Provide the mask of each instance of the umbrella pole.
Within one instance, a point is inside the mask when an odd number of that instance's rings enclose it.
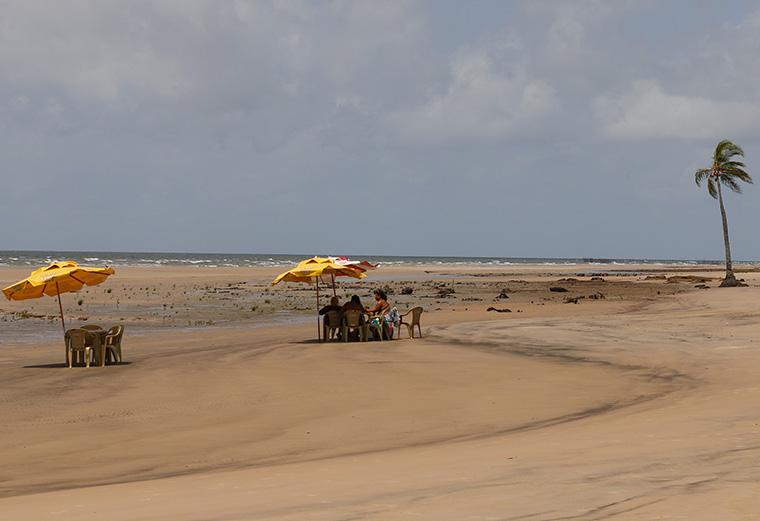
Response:
[[[56,280],[56,288],[60,314],[61,318],[62,327],[64,335],[65,351],[67,366],[69,362],[69,357],[68,346],[66,343],[66,336],[65,331],[66,333],[64,317],[62,307],[59,285]]]
[[[59,286],[58,282],[56,280],[56,288],[59,307],[60,316],[61,316],[62,327],[65,337],[65,330],[66,332],[64,318],[61,301]]]
[[[317,315],[318,337],[318,341],[322,342],[321,341],[320,321],[319,318],[320,301],[319,290],[319,277],[315,277],[316,283],[316,287],[317,309]]]
[[[331,273],[331,277],[333,293],[333,296],[337,296],[336,292],[335,281],[335,277],[334,273]]]

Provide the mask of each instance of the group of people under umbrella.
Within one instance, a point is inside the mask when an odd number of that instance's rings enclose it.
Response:
[[[290,282],[314,283],[316,290],[317,328],[319,340],[327,340],[327,334],[330,329],[337,329],[340,334],[343,330],[339,325],[330,322],[335,313],[341,314],[347,311],[356,311],[362,314],[366,313],[370,314],[369,325],[373,325],[378,332],[380,339],[393,337],[393,329],[398,327],[400,319],[397,309],[388,306],[387,297],[383,291],[379,289],[374,291],[375,307],[363,307],[358,295],[353,295],[351,299],[341,306],[336,293],[335,277],[347,277],[357,279],[362,279],[366,277],[366,272],[378,267],[365,260],[361,261],[355,261],[345,257],[314,257],[302,261],[295,267],[279,275],[271,284],[275,285],[283,281]],[[334,292],[329,305],[322,308],[320,301],[320,283],[329,284]],[[324,317],[324,322],[320,324],[320,316]]]

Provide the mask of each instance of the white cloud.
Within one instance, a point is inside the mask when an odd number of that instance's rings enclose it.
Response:
[[[658,139],[665,138],[688,139],[717,139],[728,136],[740,136],[757,135],[760,130],[760,105],[752,102],[719,100],[696,96],[690,96],[665,93],[657,81],[649,80],[636,81],[631,90],[622,96],[615,96],[607,94],[599,96],[593,101],[593,111],[597,125],[597,133],[602,137],[613,139]]]
[[[225,140],[229,138],[252,142],[256,150],[271,150],[300,134],[322,128],[336,110],[353,110],[365,115],[377,114],[408,99],[416,82],[431,71],[427,23],[414,2],[335,1],[316,8],[312,3],[299,0],[283,2],[252,1],[218,2],[211,0],[163,0],[151,3],[105,2],[82,0],[58,3],[29,0],[3,2],[0,25],[0,131],[46,133],[122,130],[139,135],[177,135],[191,132]],[[345,135],[354,135],[354,129],[344,129]]]
[[[3,16],[0,22],[0,66],[6,83],[20,89],[45,87],[59,89],[65,93],[96,101],[113,101],[125,92],[142,91],[161,96],[173,95],[181,79],[175,64],[151,45],[151,13],[128,9],[127,4],[113,5],[109,9],[94,8],[90,2],[74,1],[59,5],[31,1],[27,2],[11,2],[3,6]]]
[[[390,127],[403,141],[414,144],[433,145],[455,142],[465,142],[513,137],[533,137],[541,129],[543,121],[558,109],[558,103],[553,88],[541,79],[533,78],[519,66],[499,68],[490,54],[483,50],[472,50],[455,57],[450,66],[450,81],[444,93],[432,96],[422,104],[392,112],[387,120]]]

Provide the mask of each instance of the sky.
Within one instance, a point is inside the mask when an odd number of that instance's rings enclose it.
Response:
[[[760,162],[760,7],[756,2],[681,0],[488,1],[430,0],[413,1],[73,0],[0,0],[0,249],[410,255],[722,259],[724,250],[718,205],[692,180],[695,169],[709,165],[716,142],[726,137],[743,146],[750,174]],[[760,259],[760,187],[747,186],[743,195],[726,195],[734,259]]]

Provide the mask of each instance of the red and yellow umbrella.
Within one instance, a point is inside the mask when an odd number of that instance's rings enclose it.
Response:
[[[335,295],[335,288],[334,281],[335,277],[344,276],[358,279],[365,278],[366,266],[353,265],[345,263],[348,259],[344,258],[326,257],[311,257],[313,258],[303,260],[295,267],[277,276],[272,283],[273,286],[283,281],[288,282],[316,282],[317,311],[319,311],[320,305],[319,282],[325,275],[329,275],[332,281],[333,291]],[[320,338],[319,316],[317,316],[318,330],[318,338]],[[365,263],[373,268],[371,264]]]

